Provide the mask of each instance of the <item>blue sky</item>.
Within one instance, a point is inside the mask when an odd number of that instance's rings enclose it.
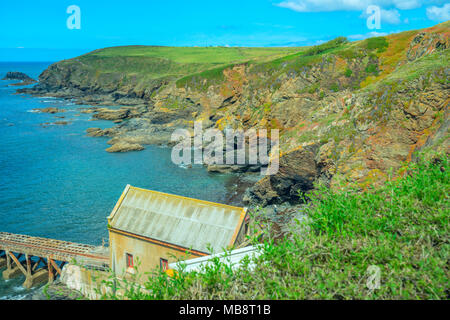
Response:
[[[212,1],[196,0],[184,1],[172,0],[122,1],[84,0],[10,1],[2,0],[0,4],[0,61],[54,61],[75,56],[98,48],[121,45],[211,46],[296,46],[316,44],[343,35],[355,40],[370,36],[428,27],[449,19],[450,2],[440,0],[299,0],[242,0]],[[380,8],[381,18],[380,29],[368,29],[366,22],[368,15],[365,11],[369,5],[376,5]],[[77,5],[81,11],[80,23],[81,29],[68,29],[66,23],[70,15],[66,11],[70,5]]]

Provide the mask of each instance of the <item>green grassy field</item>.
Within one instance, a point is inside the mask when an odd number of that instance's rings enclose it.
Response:
[[[120,72],[128,74],[135,74],[148,78],[178,77],[201,72],[211,69],[223,67],[232,64],[242,63],[251,61],[260,62],[276,59],[303,50],[302,48],[255,48],[233,47],[168,47],[146,46],[127,46],[125,47],[116,47],[101,49],[92,52],[77,58],[88,65],[93,66],[102,72]]]
[[[288,54],[299,51],[301,48],[289,47],[282,48],[274,47],[276,48],[224,47],[169,47],[147,46],[127,46],[123,47],[115,47],[102,49],[92,53],[93,56],[102,57],[147,57],[162,58],[170,60],[176,63],[185,64],[210,64],[215,65],[235,63],[243,61],[264,59],[266,58],[271,59]]]

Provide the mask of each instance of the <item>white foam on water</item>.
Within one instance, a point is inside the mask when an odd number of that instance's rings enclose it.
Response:
[[[20,292],[26,290],[25,288],[21,286],[16,286],[18,287],[13,287],[13,290],[16,292]]]

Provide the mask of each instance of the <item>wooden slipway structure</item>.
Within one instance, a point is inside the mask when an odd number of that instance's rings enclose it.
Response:
[[[109,266],[109,257],[107,252],[101,247],[58,240],[8,233],[4,232],[0,232],[0,268],[6,268],[2,275],[4,279],[9,279],[17,276],[21,274],[25,275],[26,279],[23,286],[29,289],[36,284],[47,280],[51,283],[57,274],[61,275],[62,266],[66,263],[75,261],[87,267],[101,269]]]
[[[111,268],[118,276],[133,272],[136,267],[141,272],[152,271],[156,266],[164,270],[168,269],[169,263],[181,259],[185,260],[208,255],[213,251],[217,253],[239,244],[246,232],[244,222],[247,212],[246,208],[236,207],[169,194],[142,189],[127,185],[124,191],[108,219],[111,259]]]

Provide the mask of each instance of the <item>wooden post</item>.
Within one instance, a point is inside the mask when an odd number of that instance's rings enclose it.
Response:
[[[11,258],[15,263],[22,273],[26,276],[27,274],[27,272],[17,257],[12,253],[9,254]]]
[[[58,265],[53,261],[55,260],[50,260],[51,263],[53,267],[56,271],[57,273],[61,275],[61,270]]]
[[[54,280],[54,276],[53,272],[52,261],[50,257],[47,257],[47,263],[49,275],[49,283],[52,283]]]
[[[10,270],[11,268],[11,263],[10,252],[8,251],[4,251],[6,252],[7,264],[7,270]]]
[[[27,277],[31,277],[32,270],[31,269],[31,260],[29,255],[27,253],[25,256],[26,261],[27,273]]]

